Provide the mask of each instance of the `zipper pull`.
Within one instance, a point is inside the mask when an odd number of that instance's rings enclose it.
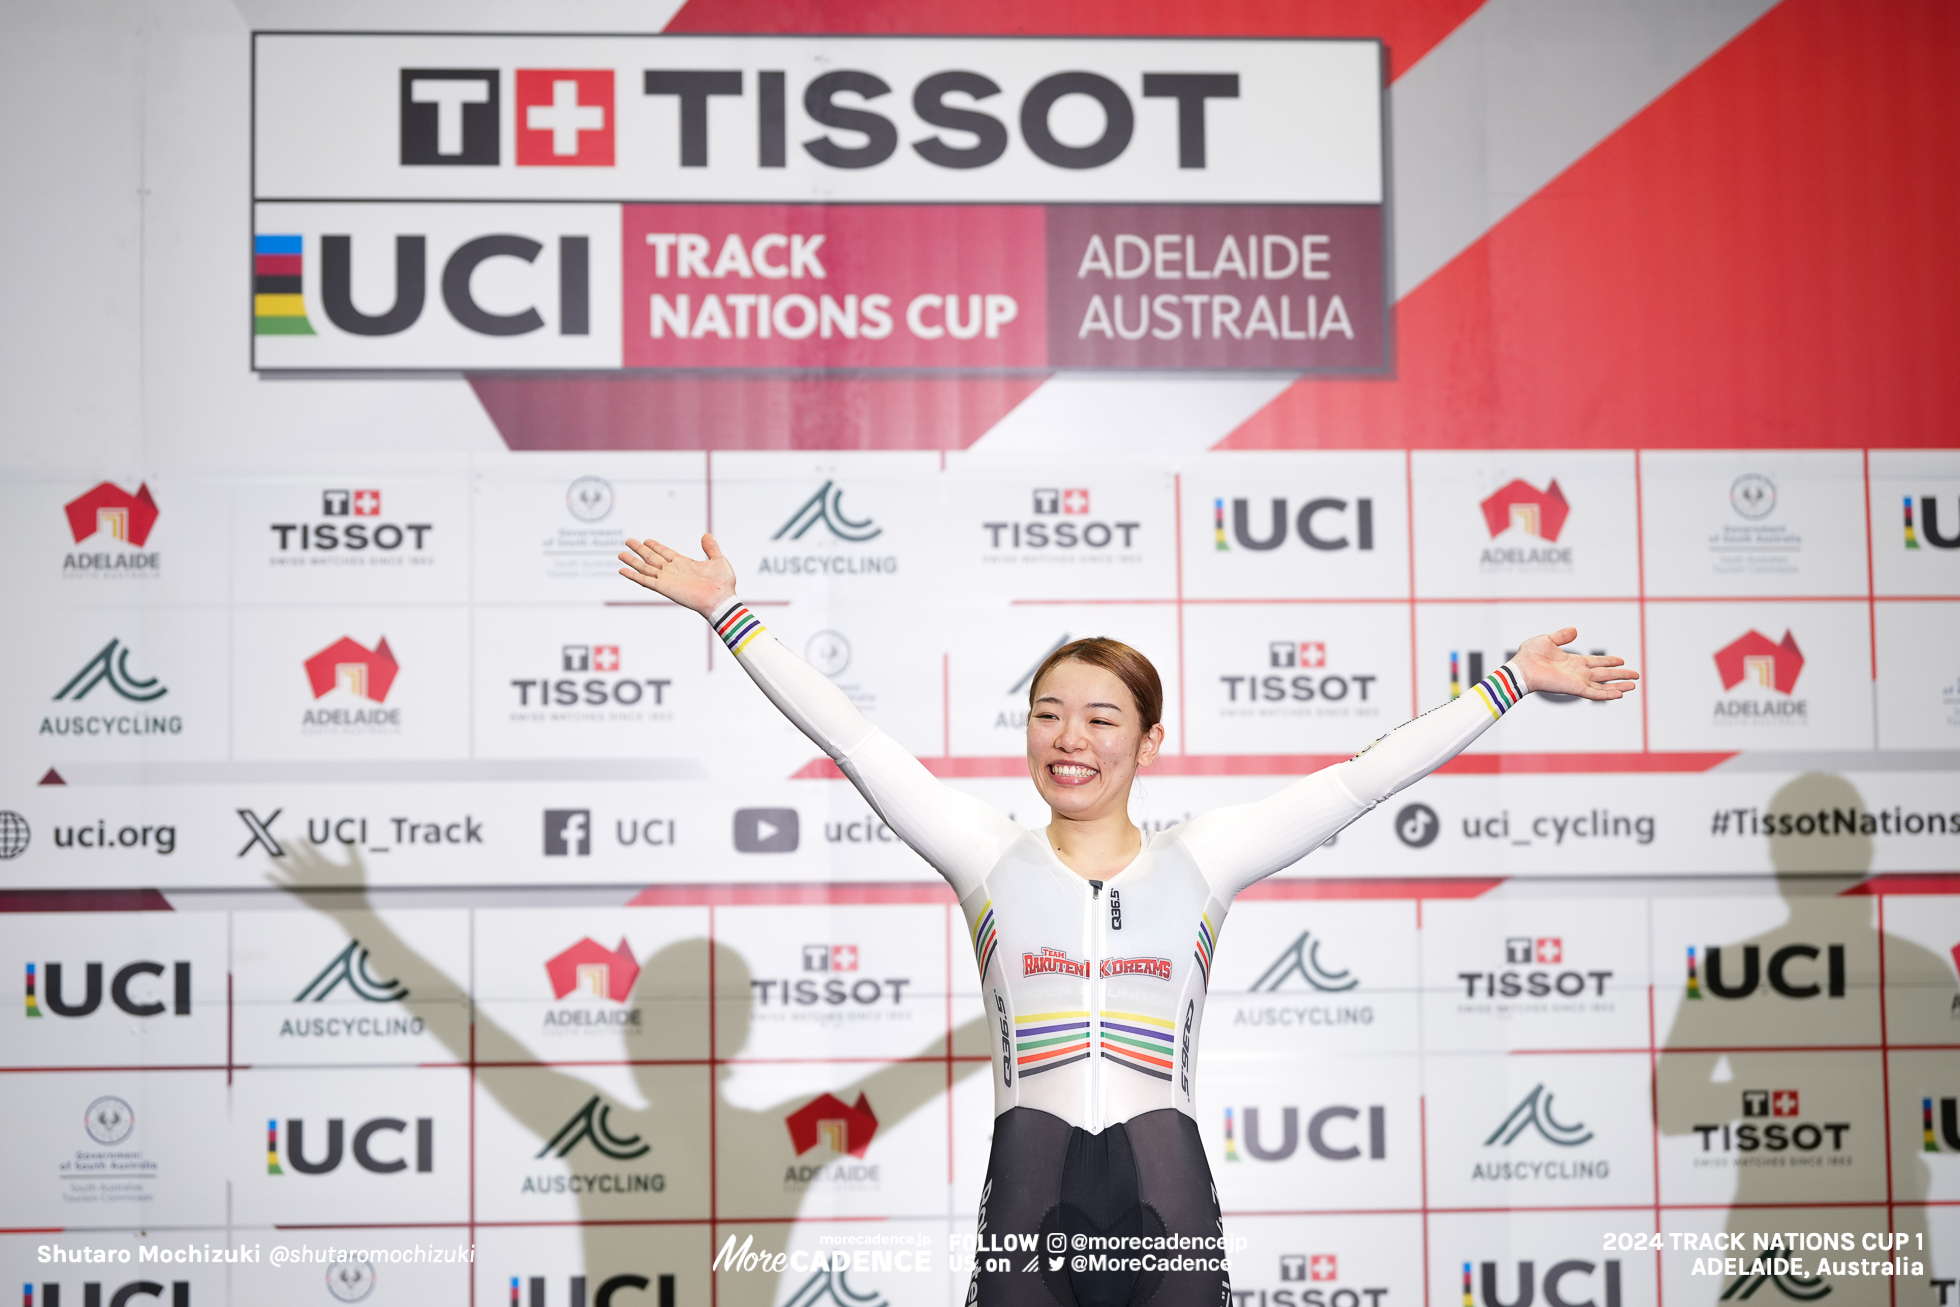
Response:
[[[1104,883],[1100,880],[1090,880],[1089,883],[1092,888],[1092,898],[1099,899],[1100,891]]]

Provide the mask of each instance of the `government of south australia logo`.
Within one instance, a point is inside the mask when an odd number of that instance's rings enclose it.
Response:
[[[110,1095],[97,1098],[88,1105],[84,1118],[85,1129],[92,1140],[100,1145],[109,1146],[124,1142],[134,1129],[135,1114],[130,1104],[121,1097]]]
[[[1281,992],[1290,980],[1297,978],[1313,990],[1330,993],[1340,993],[1352,990],[1360,984],[1359,978],[1346,969],[1333,971],[1321,962],[1320,946],[1325,941],[1304,930],[1249,987],[1251,992]]]
[[[832,480],[827,480],[820,488],[800,505],[786,522],[771,536],[772,540],[800,540],[814,527],[821,522],[835,538],[858,544],[882,535],[882,529],[868,517],[861,521],[851,519],[842,508],[843,490]]]
[[[1528,1130],[1534,1130],[1546,1141],[1561,1147],[1574,1147],[1593,1139],[1593,1133],[1581,1122],[1568,1125],[1559,1121],[1555,1116],[1553,1106],[1554,1095],[1541,1083],[1533,1088],[1513,1109],[1484,1142],[1484,1146],[1509,1146]]]
[[[611,1131],[609,1122],[611,1105],[604,1103],[602,1095],[594,1094],[544,1146],[536,1156],[542,1158],[549,1156],[565,1158],[580,1141],[588,1141],[600,1153],[616,1160],[631,1160],[649,1153],[652,1147],[637,1134],[622,1137]]]
[[[350,993],[367,1002],[395,1002],[408,998],[408,988],[398,979],[381,980],[369,970],[370,952],[355,940],[351,940],[294,998],[294,1002],[323,1002],[344,985]]]
[[[168,692],[155,676],[144,679],[129,669],[130,649],[120,643],[119,638],[112,638],[53,696],[55,701],[81,701],[99,686],[105,684],[124,699],[134,702],[152,702]]]

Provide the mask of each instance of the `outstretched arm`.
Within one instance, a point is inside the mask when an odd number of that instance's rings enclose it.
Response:
[[[706,559],[692,559],[656,542],[628,540],[621,575],[704,616],[743,668],[784,715],[833,760],[887,825],[947,879],[962,900],[979,884],[1003,850],[1021,831],[1002,814],[938,781],[898,743],[862,715],[843,692],[779,642],[736,597],[734,570],[711,536],[702,537]]]
[[[1305,856],[1354,820],[1457,755],[1529,692],[1548,691],[1598,700],[1617,699],[1632,691],[1639,675],[1618,658],[1569,653],[1560,647],[1577,639],[1576,628],[1567,628],[1526,641],[1511,660],[1459,697],[1395,729],[1346,762],[1323,769],[1260,801],[1209,812],[1185,824],[1180,835],[1220,900],[1227,902],[1247,886]]]

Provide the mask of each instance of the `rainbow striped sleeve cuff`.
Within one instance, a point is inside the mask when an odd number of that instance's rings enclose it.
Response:
[[[1506,663],[1471,687],[1495,720],[1520,701],[1526,692],[1515,672]]]
[[[752,640],[767,630],[738,599],[732,599],[724,610],[713,621],[715,631],[733,655],[739,656]]]

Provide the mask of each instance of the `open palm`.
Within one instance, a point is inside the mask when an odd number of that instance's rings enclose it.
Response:
[[[1522,643],[1512,661],[1530,691],[1567,694],[1594,700],[1618,699],[1635,689],[1638,672],[1624,666],[1624,659],[1610,656],[1577,654],[1562,648],[1578,639],[1577,629],[1568,627],[1548,634],[1535,636]]]
[[[622,576],[706,617],[735,593],[735,571],[711,534],[704,534],[701,541],[706,559],[691,558],[653,540],[626,540],[627,549],[619,554]]]

